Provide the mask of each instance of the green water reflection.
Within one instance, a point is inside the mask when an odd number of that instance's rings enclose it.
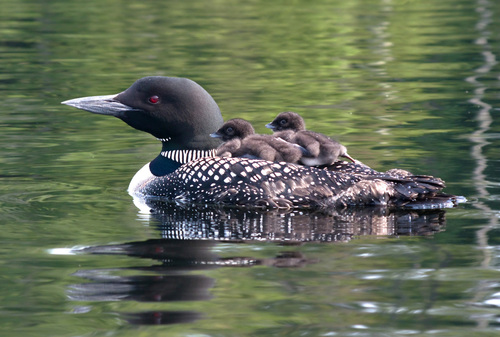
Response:
[[[316,335],[385,335],[389,334],[490,335],[498,331],[499,181],[499,64],[500,3],[491,0],[399,1],[199,1],[52,1],[48,2],[3,0],[0,15],[0,222],[2,229],[0,237],[0,336],[15,336]],[[76,256],[59,249],[117,245],[159,239],[171,232],[139,213],[125,190],[132,175],[161,149],[152,137],[134,130],[117,120],[70,109],[59,104],[68,98],[121,92],[136,79],[148,75],[185,76],[202,84],[218,102],[225,119],[240,117],[250,120],[259,132],[269,132],[264,126],[279,112],[293,109],[304,116],[309,128],[328,134],[348,146],[350,154],[380,171],[396,167],[444,178],[449,193],[468,196],[470,203],[446,212],[446,221],[419,232],[379,223],[379,230],[358,230],[367,218],[351,220],[340,241],[280,246],[269,235],[262,240],[222,240],[201,251],[210,256],[211,267],[175,270],[163,259],[123,254],[94,254],[76,249]],[[158,297],[143,301],[137,297],[117,298],[152,275],[162,284],[175,284],[173,274],[202,286],[205,297],[188,301],[163,301]],[[322,233],[326,227],[294,224],[288,233],[277,215],[273,234]],[[208,220],[198,231],[216,236],[231,230]],[[267,222],[255,220],[252,229],[256,234]],[[258,263],[242,266],[234,258],[247,258]],[[277,266],[276,262],[293,261],[299,265]],[[167,322],[184,324],[148,325]]]

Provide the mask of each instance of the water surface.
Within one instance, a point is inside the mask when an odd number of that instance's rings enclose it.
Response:
[[[498,117],[500,5],[494,1],[368,1],[328,2],[152,1],[132,4],[114,1],[4,1],[0,13],[0,223],[3,229],[0,238],[0,336],[169,336],[302,335],[315,336],[358,335],[491,335],[499,331],[499,270],[500,158]],[[74,97],[119,93],[136,79],[148,75],[184,76],[199,82],[217,101],[225,119],[240,117],[250,120],[258,132],[281,111],[292,110],[304,115],[308,127],[336,138],[348,147],[350,155],[381,171],[396,167],[444,178],[447,192],[466,196],[469,202],[451,210],[421,212],[388,212],[380,210],[317,214],[186,209],[157,205],[155,214],[144,214],[134,204],[125,189],[134,173],[161,150],[157,141],[111,117],[99,116],[60,105],[61,101]]]

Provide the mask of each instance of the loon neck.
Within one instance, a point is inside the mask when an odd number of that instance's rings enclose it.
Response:
[[[176,149],[172,147],[172,144],[168,143],[168,139],[161,139],[162,143],[162,150],[158,156],[154,160],[150,162],[150,172],[156,176],[163,176],[173,172],[182,165],[188,162],[205,157],[215,157],[217,150],[215,149],[206,150],[184,149]]]

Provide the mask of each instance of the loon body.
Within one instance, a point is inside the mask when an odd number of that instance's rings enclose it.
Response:
[[[344,157],[354,162],[356,161],[348,155],[346,147],[323,134],[306,130],[303,118],[295,112],[287,111],[279,114],[272,122],[265,126],[275,131],[274,135],[287,141],[298,145],[307,150],[301,159],[301,163],[308,166],[313,166],[330,165],[337,161],[338,157]]]
[[[228,157],[240,157],[265,160],[278,162],[283,161],[291,163],[297,163],[302,156],[302,152],[299,147],[280,138],[269,135],[256,134],[251,124],[245,120],[236,118],[228,121],[215,133],[211,134],[211,137],[220,138],[225,142],[217,150],[217,156]]]
[[[284,208],[320,208],[373,205],[398,206],[417,204],[432,207],[448,207],[456,202],[456,197],[440,193],[445,184],[441,179],[428,176],[414,176],[409,173],[401,174],[399,169],[393,172],[380,173],[366,166],[355,163],[337,162],[326,169],[298,165],[290,163],[240,158],[215,157],[215,152],[221,141],[210,136],[224,124],[219,108],[211,96],[198,84],[188,79],[155,76],[140,79],[123,92],[115,95],[86,97],[69,100],[61,103],[94,113],[115,116],[136,129],[150,133],[162,142],[162,149],[159,155],[136,174],[129,185],[129,193],[135,197],[157,199],[179,203],[212,204],[247,207]]]

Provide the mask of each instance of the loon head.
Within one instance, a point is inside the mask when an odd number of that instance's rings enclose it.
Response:
[[[276,132],[277,131],[291,130],[294,131],[305,131],[305,123],[303,119],[300,115],[296,113],[291,111],[286,111],[288,112],[283,112],[278,115],[271,123],[266,124],[266,127]]]
[[[224,141],[228,141],[236,138],[243,139],[251,135],[255,134],[255,131],[252,125],[248,121],[238,118],[234,118],[236,119],[231,119],[224,123],[220,129],[216,132],[211,134],[211,137],[220,138]]]
[[[215,148],[220,144],[220,140],[212,138],[210,134],[218,130],[224,122],[217,104],[207,91],[195,82],[185,78],[178,78],[158,76],[150,76],[138,80],[123,92],[113,95],[84,97],[68,100],[61,103],[98,114],[109,115],[119,118],[136,129],[150,133],[164,143],[164,148],[206,150]]]

